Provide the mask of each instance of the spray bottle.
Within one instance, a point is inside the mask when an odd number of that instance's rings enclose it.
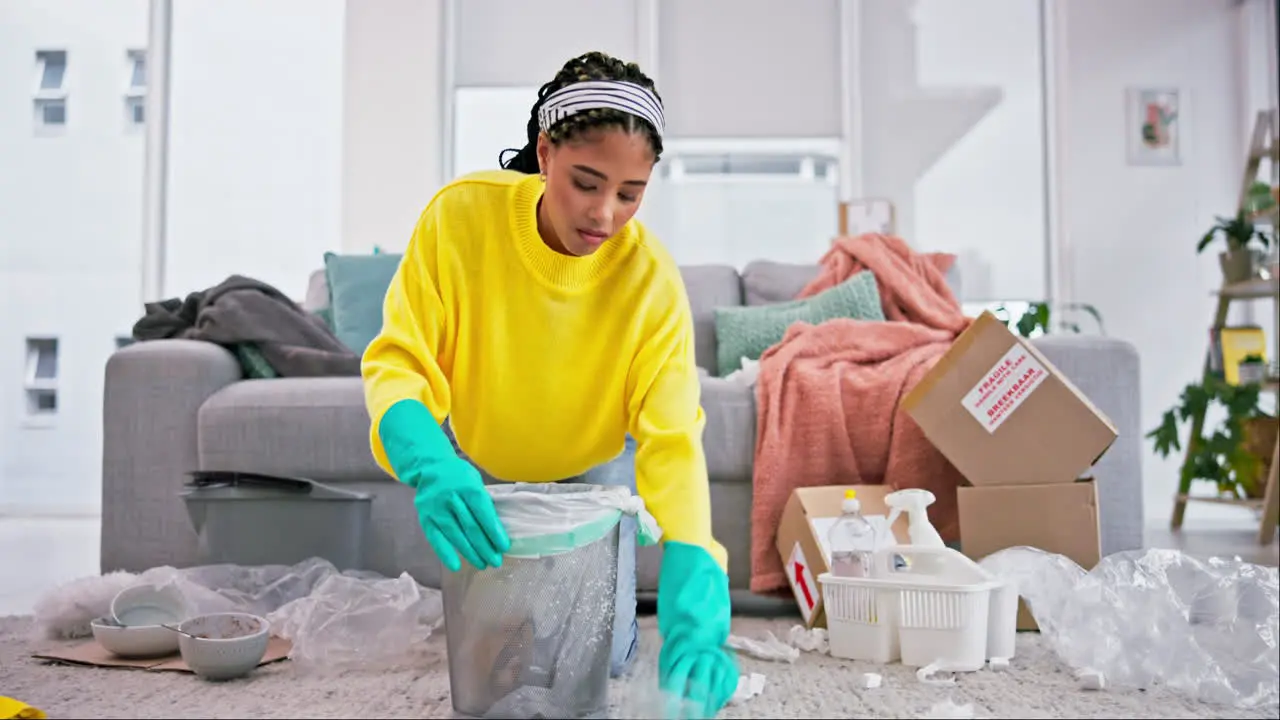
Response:
[[[936,498],[930,491],[922,489],[904,489],[888,494],[885,498],[885,504],[890,510],[886,524],[891,528],[901,512],[908,512],[908,535],[912,546],[944,548],[945,544],[936,530],[931,524],[928,518],[927,507],[935,502]]]

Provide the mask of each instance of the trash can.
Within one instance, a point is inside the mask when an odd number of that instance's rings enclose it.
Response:
[[[641,543],[656,542],[657,528],[637,497],[624,488],[568,483],[487,486],[512,544],[500,568],[477,570],[465,560],[459,572],[445,572],[441,583],[452,703],[456,712],[468,717],[582,718],[606,716],[615,605],[620,522],[623,512],[638,515]]]
[[[365,569],[365,554],[371,516],[372,495],[348,490],[306,479],[227,471],[198,471],[191,474],[192,478],[181,495],[198,538],[198,552],[203,564],[268,565],[292,565],[313,557],[323,558],[334,564],[338,570]]]

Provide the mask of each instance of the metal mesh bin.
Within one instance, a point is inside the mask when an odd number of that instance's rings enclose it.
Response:
[[[615,608],[620,512],[634,511],[638,500],[625,489],[568,483],[489,486],[512,544],[500,568],[478,571],[466,561],[458,572],[445,572],[442,584],[446,640],[453,707],[458,713],[473,717],[581,718],[606,716],[610,658]]]

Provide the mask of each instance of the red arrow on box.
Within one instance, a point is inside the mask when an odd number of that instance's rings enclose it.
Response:
[[[814,601],[804,576],[805,566],[797,561],[794,566],[795,581],[800,588],[804,596],[807,607],[811,609],[814,607]]]

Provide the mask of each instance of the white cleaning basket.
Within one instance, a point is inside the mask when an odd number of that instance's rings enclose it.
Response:
[[[830,653],[836,657],[885,663],[900,660],[905,666],[922,667],[935,663],[949,671],[972,671],[981,669],[989,658],[1009,658],[1013,657],[1017,607],[1016,588],[998,580],[960,552],[946,548],[893,546],[874,553],[871,578],[838,577],[825,572],[819,577],[827,619]]]

